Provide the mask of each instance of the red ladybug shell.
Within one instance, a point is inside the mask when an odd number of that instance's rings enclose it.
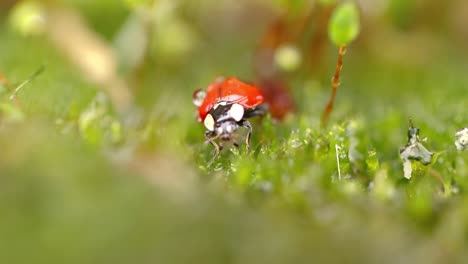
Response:
[[[264,102],[264,98],[260,90],[256,87],[252,85],[247,84],[240,81],[234,77],[230,77],[222,81],[213,83],[208,86],[205,97],[202,103],[198,109],[199,113],[199,122],[203,121],[208,113],[217,102],[222,101],[230,102],[242,105],[246,109],[252,108],[261,104]]]

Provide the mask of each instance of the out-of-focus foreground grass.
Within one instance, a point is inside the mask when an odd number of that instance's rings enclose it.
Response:
[[[329,93],[329,81],[334,69],[336,50],[326,39],[313,38],[320,33],[322,12],[329,12],[328,1],[169,1],[6,1],[0,4],[0,72],[14,88],[43,64],[46,70],[20,90],[17,104],[11,100],[5,80],[0,87],[0,263],[311,263],[463,263],[467,260],[468,228],[468,153],[456,151],[454,133],[468,124],[468,55],[463,48],[468,44],[466,25],[467,4],[463,0],[447,3],[388,0],[379,5],[372,1],[360,1],[362,17],[360,38],[348,48],[335,110],[328,128],[322,130],[318,124]],[[296,111],[280,123],[269,117],[254,121],[252,151],[226,148],[211,167],[207,167],[212,148],[204,143],[203,126],[196,122],[191,96],[194,88],[203,87],[220,75],[234,76],[253,81],[258,77],[254,64],[262,37],[274,19],[282,21],[295,33],[311,9],[309,28],[294,37],[285,37],[285,45],[296,48],[302,62],[296,67],[278,68],[296,100]],[[406,144],[409,115],[421,130],[424,145],[435,154],[434,162],[428,166],[413,163],[413,178],[405,180],[398,149]],[[315,43],[309,55],[309,42]]]

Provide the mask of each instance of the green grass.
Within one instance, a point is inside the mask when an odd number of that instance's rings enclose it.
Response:
[[[19,83],[44,63],[47,69],[19,94],[25,119],[14,122],[0,119],[0,263],[287,263],[333,262],[356,263],[461,263],[468,257],[465,249],[468,241],[468,152],[457,152],[453,144],[455,131],[468,124],[466,112],[468,80],[463,60],[449,54],[443,59],[435,56],[427,66],[410,66],[391,64],[367,55],[365,50],[351,47],[346,54],[341,86],[330,126],[324,130],[319,127],[320,115],[328,96],[328,80],[321,82],[297,75],[291,77],[299,111],[280,124],[269,117],[253,121],[254,131],[251,151],[247,153],[243,147],[224,150],[211,167],[207,166],[213,148],[204,143],[203,126],[195,121],[195,109],[191,104],[191,90],[206,84],[219,74],[234,75],[249,79],[249,56],[244,52],[246,43],[233,41],[228,53],[221,42],[209,42],[214,45],[211,55],[198,49],[187,62],[164,67],[156,63],[135,93],[142,121],[135,125],[114,113],[110,105],[101,105],[103,112],[96,115],[85,130],[79,116],[85,111],[98,112],[90,106],[99,88],[89,82],[43,38],[26,39],[11,32],[4,23],[0,28],[0,70],[14,83]],[[427,138],[426,147],[436,153],[437,159],[427,167],[415,164],[412,180],[405,180],[398,149],[406,144],[409,115],[421,130],[420,138]],[[112,133],[109,119],[122,125],[122,134]],[[332,72],[335,55],[331,52],[324,66]],[[428,167],[440,173],[444,185],[428,173]],[[340,165],[338,169],[336,154],[337,146]]]

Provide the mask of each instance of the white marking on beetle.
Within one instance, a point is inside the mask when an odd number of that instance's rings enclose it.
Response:
[[[211,114],[209,114],[205,117],[204,122],[204,124],[206,128],[210,131],[213,131],[214,129],[215,122]]]
[[[228,103],[223,101],[218,103],[213,106],[213,109],[215,109],[220,106],[224,106]]]
[[[244,114],[244,107],[239,104],[233,104],[230,109],[229,114],[234,120],[238,122],[243,118]]]

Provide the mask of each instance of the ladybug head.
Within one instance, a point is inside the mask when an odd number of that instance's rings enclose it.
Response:
[[[230,120],[226,120],[226,121],[216,123],[215,132],[222,140],[227,141],[231,139],[232,135],[233,132],[237,130],[238,126],[238,124],[234,121]]]
[[[206,128],[218,137],[226,141],[231,139],[233,133],[237,130],[238,126],[238,122],[241,121],[244,115],[244,109],[242,105],[224,102],[219,102],[213,107],[207,115],[204,120],[204,124]]]

